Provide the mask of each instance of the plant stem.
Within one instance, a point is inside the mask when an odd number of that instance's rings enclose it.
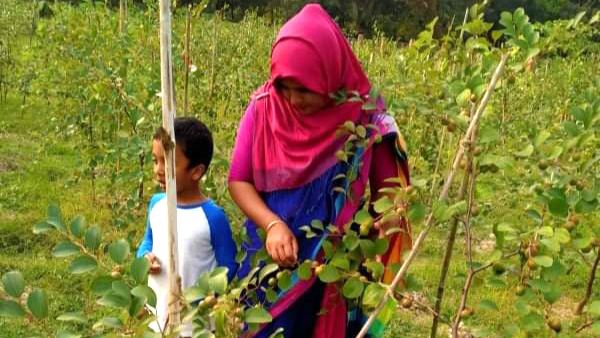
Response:
[[[575,312],[577,316],[578,315],[581,315],[583,310],[583,309],[591,297],[593,284],[596,277],[596,274],[597,268],[600,262],[600,248],[597,248],[596,258],[593,265],[591,269],[590,276],[587,286],[586,293],[583,299],[579,302]]]

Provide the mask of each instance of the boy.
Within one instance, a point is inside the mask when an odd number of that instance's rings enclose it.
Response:
[[[235,274],[237,267],[235,260],[236,248],[228,221],[222,209],[200,191],[199,182],[208,169],[213,153],[213,145],[211,133],[203,123],[194,118],[177,118],[174,122],[176,144],[175,155],[176,188],[177,192],[177,227],[178,231],[179,271],[183,288],[193,286],[202,273],[218,266],[227,267],[229,280]],[[156,313],[157,320],[150,324],[150,328],[157,332],[165,329],[168,312],[168,281],[167,277],[168,251],[167,201],[165,192],[152,196],[149,207],[147,224],[144,238],[137,252],[137,257],[146,257],[151,263],[150,274],[148,283],[157,295]],[[161,141],[161,127],[153,136],[152,151],[155,178],[163,191],[166,187],[165,174],[165,156]],[[187,337],[192,335],[191,323],[184,323],[180,336]]]

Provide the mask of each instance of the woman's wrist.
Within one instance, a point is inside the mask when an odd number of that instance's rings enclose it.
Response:
[[[268,223],[265,227],[265,232],[267,233],[274,227],[279,224],[286,224],[280,219],[276,219]]]

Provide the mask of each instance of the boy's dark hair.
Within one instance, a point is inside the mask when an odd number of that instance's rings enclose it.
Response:
[[[213,156],[213,142],[211,132],[202,122],[195,118],[191,117],[179,117],[174,120],[174,127],[176,143],[179,145],[182,151],[189,161],[188,169],[200,164],[205,165],[205,173],[208,168]],[[160,140],[162,133],[162,127],[158,127],[155,133],[153,139]]]

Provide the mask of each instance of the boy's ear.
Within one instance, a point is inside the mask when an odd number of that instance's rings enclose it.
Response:
[[[206,170],[206,166],[203,164],[199,164],[192,168],[192,179],[196,180],[197,182],[203,176]]]

